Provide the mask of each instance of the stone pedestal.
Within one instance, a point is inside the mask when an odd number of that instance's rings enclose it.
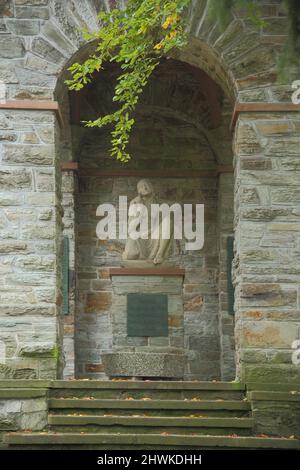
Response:
[[[119,353],[103,354],[102,357],[103,362],[106,373],[109,377],[144,377],[172,379],[173,378],[182,379],[184,374],[185,357],[184,354],[173,354],[149,352],[121,352]]]
[[[120,268],[111,270],[112,286],[113,291],[111,316],[113,344],[112,351],[102,354],[102,360],[106,375],[110,377],[132,377],[178,379],[182,379],[184,375],[185,359],[183,317],[183,270],[167,268],[159,270],[159,268],[134,270]],[[147,302],[147,294],[164,296],[167,302],[167,330],[162,329],[162,336],[156,333],[155,337],[151,327],[152,313],[142,302],[136,313],[135,318],[141,322],[145,321],[145,325],[149,324],[149,335],[147,335],[147,325],[144,329],[146,336],[130,336],[128,325],[128,298],[134,294],[145,294],[145,302]],[[155,312],[153,312],[153,322],[155,317]]]

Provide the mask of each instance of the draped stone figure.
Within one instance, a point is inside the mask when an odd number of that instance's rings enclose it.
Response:
[[[128,227],[128,237],[122,257],[124,261],[142,260],[150,262],[156,265],[163,263],[167,259],[172,245],[173,237],[173,225],[170,220],[170,235],[167,239],[164,233],[165,227],[162,220],[158,220],[158,239],[151,238],[151,222],[154,222],[151,218],[151,206],[159,203],[156,198],[152,184],[148,179],[143,179],[138,182],[137,187],[138,195],[131,201],[129,206]],[[130,237],[130,227],[133,221],[137,221],[137,213],[139,222],[136,228],[140,230],[141,235],[137,240]],[[145,211],[141,210],[142,205],[148,210]]]

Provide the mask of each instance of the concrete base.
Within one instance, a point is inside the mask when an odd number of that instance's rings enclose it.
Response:
[[[157,377],[164,378],[173,378],[182,379],[184,375],[185,355],[160,353],[139,353],[124,352],[120,353],[109,353],[101,355],[104,366],[105,372],[109,377],[146,377],[153,378]]]

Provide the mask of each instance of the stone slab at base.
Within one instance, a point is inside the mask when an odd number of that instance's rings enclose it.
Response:
[[[139,353],[124,352],[120,353],[112,353],[102,354],[102,359],[107,376],[112,377],[150,377],[173,378],[182,379],[184,374],[185,356],[177,354],[155,353]]]

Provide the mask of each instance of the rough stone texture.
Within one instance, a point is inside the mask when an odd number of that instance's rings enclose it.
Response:
[[[41,141],[38,135],[50,126],[55,130],[55,116],[50,112],[1,111],[1,121],[5,127],[14,128],[18,139],[11,148],[5,141],[0,144],[2,157],[0,173],[1,200],[0,255],[2,281],[0,295],[1,301],[0,324],[0,334],[2,374],[12,377],[56,377],[58,350],[56,313],[59,309],[56,293],[56,275],[55,256],[57,252],[54,241],[58,234],[59,226],[59,215],[54,196],[58,186],[50,169],[45,173],[45,165],[54,165],[55,147]]]
[[[232,380],[235,376],[235,354],[234,331],[234,315],[228,313],[227,258],[227,238],[233,235],[233,175],[229,174],[221,174],[219,178],[218,205],[219,256],[219,320],[220,350],[221,354],[220,363],[222,380]]]
[[[120,353],[103,354],[102,357],[105,372],[110,377],[149,377],[172,378],[177,378],[182,379],[184,374],[185,359],[183,355],[162,353],[122,352]]]
[[[45,390],[33,390],[32,395],[25,392],[32,390],[17,388],[21,385],[17,385],[16,388],[12,388],[6,389],[7,393],[7,398],[5,393],[1,393],[0,403],[0,448],[2,448],[2,439],[5,433],[21,430],[31,431],[41,431],[47,426],[48,416],[48,411],[47,396]],[[7,381],[0,384],[0,392],[6,387]],[[19,377],[12,377],[14,376],[8,378],[18,379]],[[26,379],[22,387],[26,386]],[[18,380],[14,381],[18,384]]]
[[[255,424],[254,427],[254,432],[258,434],[266,434],[274,436],[284,436],[289,437],[293,436],[299,439],[300,435],[300,399],[299,384],[295,386],[291,385],[282,384],[278,391],[278,385],[273,384],[267,389],[271,391],[253,391],[248,394],[251,401],[252,412]],[[280,391],[281,388],[287,391]]]
[[[297,145],[294,116],[265,114],[259,117],[246,115],[239,118],[235,140],[236,186],[235,206],[236,210],[236,248],[235,271],[237,320],[236,325],[236,338],[238,354],[238,371],[244,379],[260,382],[297,381],[299,377],[299,367],[292,364],[292,342],[298,339],[300,322],[299,309],[299,288],[300,274],[298,258],[299,226],[299,196],[297,188],[299,176],[291,160],[295,154]],[[243,156],[248,154],[246,146],[240,146],[240,133],[246,128],[251,129],[251,163]]]

